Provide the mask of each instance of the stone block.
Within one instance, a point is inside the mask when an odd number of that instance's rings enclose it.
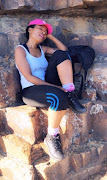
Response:
[[[70,109],[67,109],[67,111],[65,115],[62,119],[60,124],[60,128],[61,140],[63,148],[63,150],[66,154],[67,149],[68,150],[72,143],[72,136],[74,132],[73,125],[72,126],[73,116],[74,118],[73,112],[72,114]]]
[[[44,143],[41,143],[33,145],[32,149],[31,150],[31,161],[33,165],[34,163],[34,162],[41,158],[45,155],[47,154],[46,151],[46,149]]]
[[[72,138],[72,143],[76,144],[75,143],[76,140],[79,136],[81,141],[82,142],[86,142],[88,140],[88,136],[91,128],[91,124],[90,113],[89,114],[92,105],[90,101],[89,104],[88,102],[85,106],[87,107],[87,112],[83,114],[74,114],[74,116],[72,120],[73,132],[73,134],[71,138]]]
[[[73,7],[79,6],[80,7],[84,5],[83,0],[68,0],[68,6]]]
[[[34,166],[36,169],[37,170],[39,179],[45,179],[49,180],[50,179],[54,179],[55,178],[54,174],[53,169],[54,162],[50,161],[49,158],[45,157],[43,157],[43,158],[35,163]]]
[[[61,0],[53,0],[55,1],[51,0],[50,3],[50,5],[53,10],[64,9],[62,8],[67,8],[67,1]],[[54,8],[52,8],[52,7],[53,7]]]
[[[95,63],[92,68],[91,68],[89,73],[88,74],[87,79],[89,82],[90,87],[92,87],[96,89],[98,95],[101,100],[106,102],[107,100],[107,82],[106,84],[107,80],[106,72],[107,70],[107,63]]]
[[[79,179],[80,180],[84,180],[88,178],[88,173],[87,169],[81,169],[83,170],[78,173]]]
[[[12,0],[11,1],[7,0],[4,0],[2,4],[3,8],[3,9],[7,10],[14,9],[18,9],[20,7],[25,5],[24,0],[20,1],[21,0],[16,1]]]
[[[79,178],[78,173],[74,174],[75,173],[71,173],[67,178],[66,180],[79,180]]]
[[[40,160],[36,162],[34,166],[37,170],[39,174],[39,176],[43,177],[41,179],[43,178],[48,180],[52,179],[55,180],[53,179],[58,179],[62,178],[60,179],[64,180],[66,176],[70,169],[69,162],[69,157],[67,156],[61,161],[57,162],[50,160],[46,157],[44,157]],[[65,165],[66,163],[66,167]]]
[[[91,157],[91,161],[92,163],[98,160],[98,155],[97,148],[93,147],[91,147],[90,151]]]
[[[101,4],[100,8],[101,7],[100,9],[99,6],[94,7],[94,12],[92,12],[96,15],[95,16],[99,17],[97,16],[102,17],[103,17],[107,15],[107,1],[104,2],[106,3]]]
[[[79,37],[75,37],[71,40],[71,44],[74,45],[85,45],[90,46],[90,36],[85,36],[81,37],[77,36]],[[84,27],[90,29],[89,25],[86,23],[86,25],[83,25],[87,27]],[[84,22],[83,21],[83,23],[84,23]]]
[[[47,133],[48,123],[48,110],[46,109],[42,109],[40,110],[39,111],[39,116],[41,123],[43,131],[43,139],[45,137]]]
[[[92,128],[96,137],[106,140],[107,140],[107,113],[106,111],[107,107],[105,106],[103,106],[103,104],[99,102],[96,103],[96,104],[91,107],[90,111],[92,122]]]
[[[57,0],[54,1],[50,0],[46,0],[45,2],[45,4],[43,0],[38,0],[40,1],[36,2],[33,0],[32,0],[25,2],[24,0],[15,2],[12,0],[13,1],[6,0],[8,1],[4,0],[2,4],[3,8],[3,9],[8,10],[14,9],[25,8],[29,7],[29,9],[42,10],[47,10],[51,9],[53,10],[65,8],[67,7],[67,2],[59,0],[55,1]],[[79,3],[75,3],[74,5],[77,4]]]
[[[6,154],[10,155],[10,156],[18,161],[20,161],[26,164],[31,164],[31,146],[30,144],[26,142],[22,139],[13,134],[9,135],[3,136],[0,136],[0,149],[2,149],[2,151]]]
[[[39,0],[39,10],[46,10],[50,9],[50,0],[46,0],[44,4],[44,1],[43,0]]]
[[[0,176],[0,180],[5,180],[7,179],[2,176]]]
[[[2,111],[4,110],[0,110],[0,135],[1,135],[5,134],[6,130],[6,127],[4,121],[5,123],[5,112]]]
[[[16,69],[9,69],[5,68],[7,69],[0,69],[0,88],[1,86],[0,91],[0,108],[6,107],[6,106],[14,104],[16,101],[16,95],[17,93],[20,89],[20,85],[18,83],[16,75]]]
[[[70,165],[74,170],[78,172],[81,167],[82,169],[82,164],[83,166],[82,162],[82,158],[80,154],[73,154],[70,158]]]
[[[20,106],[7,108],[6,109],[6,115],[7,125],[12,129],[15,134],[31,144],[33,144],[39,140],[42,136],[41,122],[40,121],[39,116],[39,112],[35,109],[37,108],[25,105]]]
[[[84,152],[80,153],[80,155],[82,159],[82,163],[83,167],[84,167],[88,166],[91,162],[91,155],[89,150],[88,152]]]
[[[83,2],[89,6],[96,6],[101,5],[105,3],[105,0],[83,0]]]
[[[14,159],[9,159],[11,158],[2,156],[1,158],[0,156],[0,169],[3,177],[10,180],[10,179],[13,180],[34,180],[35,174],[33,167],[34,166],[19,163],[14,161]]]
[[[87,87],[83,93],[83,97],[91,100],[94,101],[96,100],[96,90],[93,88],[91,88]]]
[[[107,158],[107,144],[105,143],[106,144],[101,144],[97,149],[98,154],[99,158],[100,163],[101,162],[105,161],[103,160]]]
[[[71,168],[70,165],[69,156],[65,156],[65,157],[62,161],[57,164],[57,167],[53,166],[56,168],[54,169],[56,173],[56,178],[59,171],[59,166],[61,170],[60,173],[63,177],[64,180],[66,176],[67,173],[68,175],[68,171],[69,172]]]
[[[5,57],[3,56],[7,56],[8,52],[8,38],[6,34],[2,33],[0,33],[0,56]]]
[[[106,56],[107,52],[107,35],[100,35],[96,36],[92,36],[92,40],[91,41],[92,45],[91,45],[94,49],[97,54],[103,54],[104,55],[105,54]]]
[[[96,174],[100,172],[102,168],[102,164],[97,163],[99,164],[95,164],[91,166],[90,166],[87,168],[89,176]]]

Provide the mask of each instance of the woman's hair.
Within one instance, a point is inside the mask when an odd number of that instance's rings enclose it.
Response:
[[[29,34],[28,30],[29,28],[33,28],[37,25],[31,25],[26,28],[26,33],[27,41],[29,38]]]

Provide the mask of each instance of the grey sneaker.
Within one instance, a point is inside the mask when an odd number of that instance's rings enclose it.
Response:
[[[47,146],[50,158],[56,161],[59,161],[63,159],[64,157],[62,150],[62,148],[59,134],[58,134],[55,136],[47,134],[46,138],[44,140],[45,145]]]

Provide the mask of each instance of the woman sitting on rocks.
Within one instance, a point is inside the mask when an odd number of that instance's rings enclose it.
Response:
[[[36,19],[31,21],[28,26],[26,30],[26,35],[28,39],[27,43],[22,45],[17,46],[15,50],[15,58],[16,66],[19,72],[21,81],[22,89],[22,98],[24,103],[33,106],[41,108],[48,108],[48,132],[46,137],[44,141],[48,149],[50,157],[56,161],[63,160],[63,154],[60,139],[59,130],[59,126],[62,118],[66,112],[66,109],[70,107],[74,112],[78,113],[82,113],[86,112],[86,108],[80,104],[78,100],[75,95],[75,87],[73,81],[72,62],[69,55],[67,51],[67,47],[65,45],[52,35],[52,26],[44,21],[40,19]],[[57,48],[53,48],[39,45],[47,38],[55,44]],[[51,56],[49,62],[45,59],[45,54],[50,54]]]

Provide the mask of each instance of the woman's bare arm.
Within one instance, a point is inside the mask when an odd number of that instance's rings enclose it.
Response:
[[[50,34],[46,36],[48,37],[47,38],[51,40],[52,42],[53,40],[53,42],[56,46],[58,48],[51,48],[46,46],[42,46],[42,47],[44,51],[44,53],[51,54],[53,54],[56,50],[60,49],[59,50],[67,51],[68,50],[66,46],[64,44],[51,34]]]

